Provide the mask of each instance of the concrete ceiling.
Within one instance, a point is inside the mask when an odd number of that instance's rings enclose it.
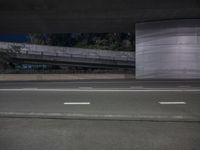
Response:
[[[142,22],[159,20],[178,19],[190,19],[188,18],[196,19],[200,18],[200,0],[0,0],[0,33],[25,33],[29,32],[36,33],[53,33],[76,32],[134,32],[135,23]]]

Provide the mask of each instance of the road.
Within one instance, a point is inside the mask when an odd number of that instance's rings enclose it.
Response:
[[[158,149],[175,150],[179,149],[184,150],[195,150],[200,149],[200,94],[200,81],[189,80],[185,81],[149,81],[117,80],[103,81],[77,81],[55,82],[0,82],[0,146],[6,150],[15,149],[25,150],[26,149],[56,149],[61,150],[66,149],[126,149],[124,150],[132,149],[153,150]]]

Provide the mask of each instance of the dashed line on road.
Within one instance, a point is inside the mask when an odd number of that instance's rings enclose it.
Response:
[[[185,105],[187,103],[185,102],[159,102],[159,104],[164,105]]]
[[[88,102],[65,102],[64,105],[90,105],[92,103]]]

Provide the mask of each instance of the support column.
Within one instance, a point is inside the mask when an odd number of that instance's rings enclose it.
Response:
[[[200,79],[200,20],[195,19],[189,19],[185,20],[179,20],[167,21],[144,23],[140,23],[136,25],[136,79]]]

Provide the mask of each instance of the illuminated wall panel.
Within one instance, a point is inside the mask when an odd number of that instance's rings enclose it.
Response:
[[[136,25],[136,78],[139,79],[193,79],[200,78],[200,20],[193,19],[191,20],[179,20],[167,21],[144,23],[140,23]]]

